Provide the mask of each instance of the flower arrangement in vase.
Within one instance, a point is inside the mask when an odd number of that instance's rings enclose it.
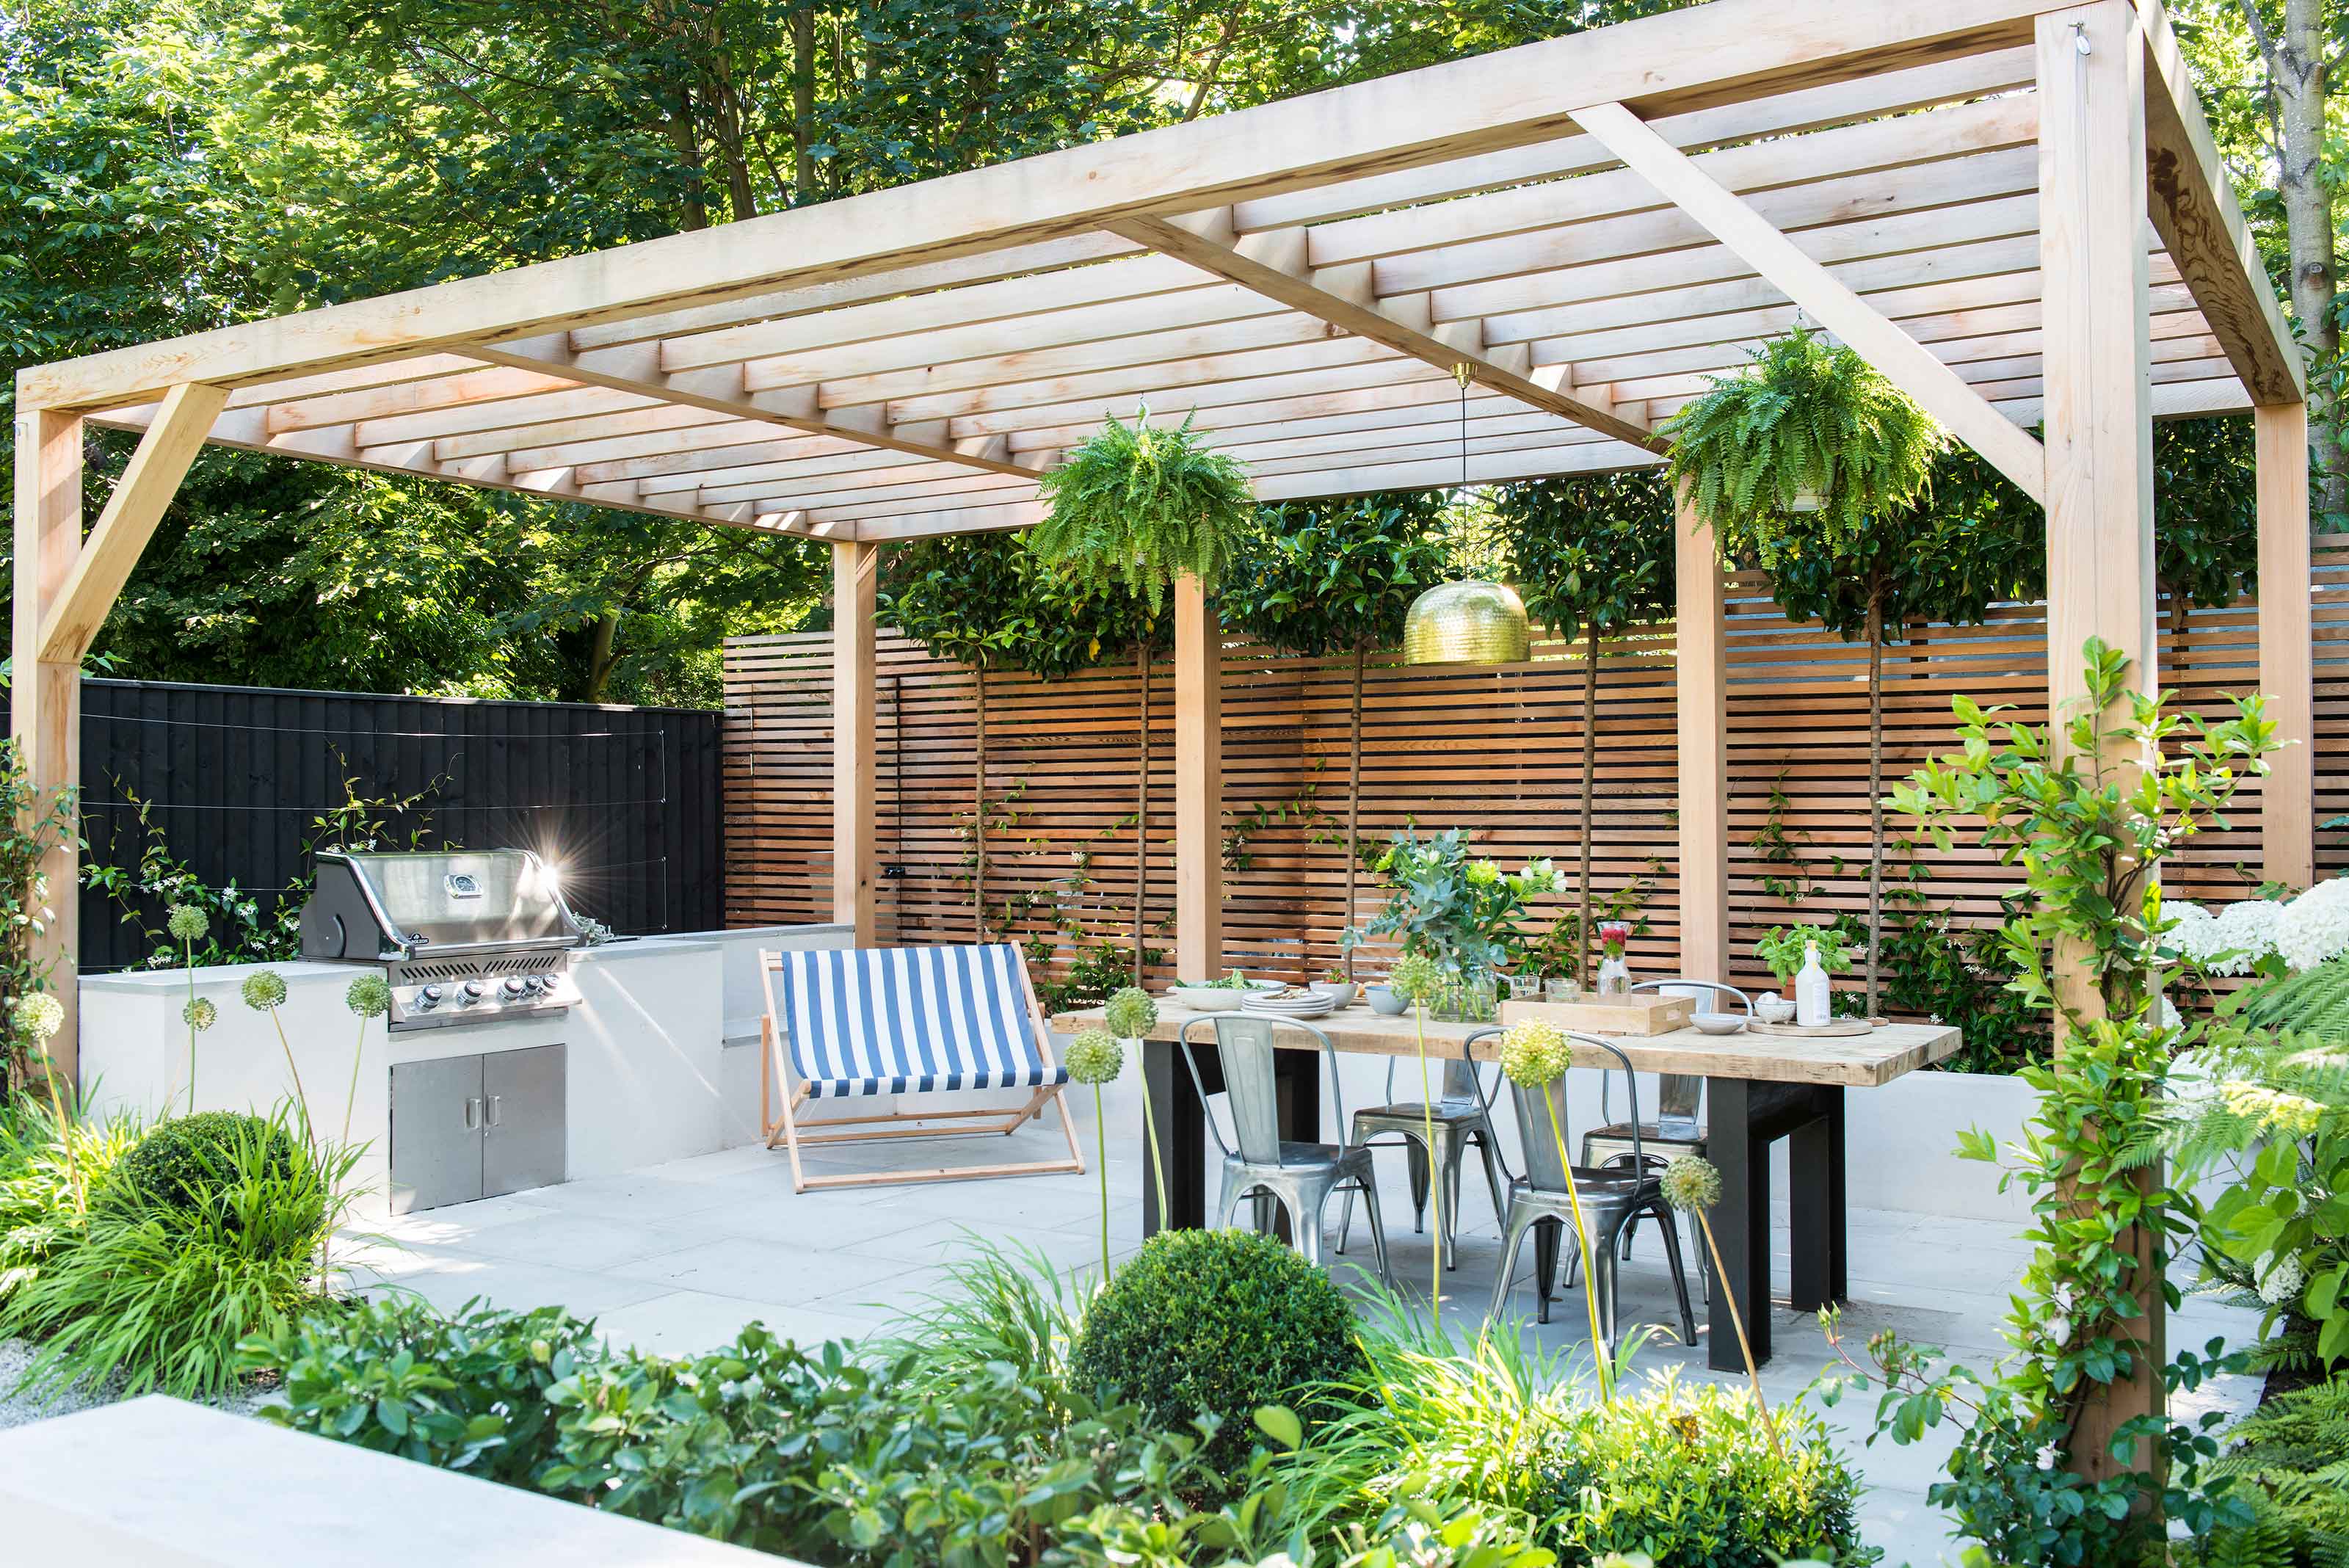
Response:
[[[1518,921],[1533,899],[1564,891],[1565,882],[1547,859],[1534,859],[1516,873],[1506,873],[1495,861],[1471,857],[1469,834],[1456,828],[1424,839],[1406,828],[1395,834],[1374,867],[1390,890],[1388,905],[1364,928],[1369,934],[1397,937],[1405,954],[1428,958],[1444,976],[1431,1009],[1441,1019],[1487,1021],[1495,1013],[1498,970],[1526,950]],[[1342,941],[1350,948],[1359,944],[1362,933],[1349,930]]]
[[[1631,975],[1625,956],[1625,946],[1631,933],[1630,922],[1619,920],[1600,922],[1598,930],[1603,956],[1597,974],[1596,994],[1603,999],[1629,996],[1631,985]]]

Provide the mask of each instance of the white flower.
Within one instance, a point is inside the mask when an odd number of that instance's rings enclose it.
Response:
[[[2282,907],[2275,933],[2275,950],[2294,971],[2307,970],[2349,950],[2349,878],[2337,878],[2316,885]]]
[[[2158,1024],[2164,1031],[2175,1031],[2182,1027],[2182,1020],[2178,1011],[2167,995],[2158,998]]]
[[[2179,954],[2215,976],[2247,975],[2256,961],[2275,951],[2277,929],[2282,919],[2284,906],[2271,900],[2251,899],[2229,905],[2214,916],[2195,905],[2163,903],[2163,915],[2178,921],[2166,939]]]
[[[2288,1254],[2281,1257],[2271,1252],[2263,1254],[2253,1268],[2261,1300],[2271,1306],[2281,1306],[2298,1299],[2305,1283],[2304,1269],[2297,1256]]]

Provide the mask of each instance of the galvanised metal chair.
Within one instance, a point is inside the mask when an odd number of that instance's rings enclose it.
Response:
[[[1576,1166],[1571,1193],[1550,1119],[1553,1106],[1560,1128],[1568,1125],[1567,1076],[1537,1090],[1510,1082],[1526,1175],[1511,1178],[1503,1245],[1489,1315],[1498,1319],[1504,1309],[1518,1254],[1529,1231],[1536,1239],[1538,1322],[1547,1324],[1560,1241],[1570,1241],[1576,1197],[1591,1240],[1592,1276],[1588,1286],[1596,1293],[1605,1352],[1611,1354],[1618,1335],[1616,1245],[1623,1231],[1640,1216],[1653,1217],[1663,1229],[1685,1344],[1694,1344],[1694,1322],[1676,1231],[1671,1226],[1659,1177],[1645,1166],[1640,1139],[1636,1080],[1627,1056],[1611,1043],[1595,1036],[1569,1033],[1568,1040],[1612,1054],[1621,1064],[1632,1108],[1630,1123],[1634,1158],[1630,1163],[1600,1168]],[[1464,1048],[1503,1031],[1490,1028],[1470,1035]]]
[[[1473,1142],[1480,1152],[1497,1220],[1506,1206],[1497,1158],[1497,1143],[1482,1093],[1477,1065],[1470,1061],[1446,1059],[1439,1095],[1431,1104],[1392,1103],[1354,1113],[1350,1143],[1358,1147],[1402,1147],[1406,1157],[1414,1211],[1414,1233],[1423,1231],[1432,1169],[1443,1172],[1444,1199],[1440,1215],[1444,1267],[1455,1269],[1462,1164],[1467,1146]],[[1349,1238],[1353,1193],[1350,1188],[1342,1200],[1338,1254],[1344,1254]],[[1392,1102],[1397,1057],[1388,1059],[1385,1093]],[[1374,1144],[1371,1139],[1386,1134],[1397,1135],[1401,1143]],[[1431,1120],[1433,1125],[1433,1159],[1427,1146]]]
[[[1327,1034],[1309,1023],[1226,1013],[1186,1023],[1179,1039],[1212,1136],[1225,1158],[1216,1225],[1230,1226],[1242,1200],[1253,1196],[1280,1204],[1289,1216],[1297,1250],[1309,1262],[1321,1263],[1321,1222],[1328,1198],[1340,1187],[1360,1190],[1365,1199],[1380,1278],[1392,1283],[1370,1149],[1280,1138],[1273,1034],[1277,1029],[1300,1030],[1319,1039],[1329,1076],[1332,1108],[1343,1126],[1342,1093],[1334,1045]],[[1212,1027],[1237,1148],[1226,1144],[1199,1068],[1190,1032],[1203,1024]]]
[[[1600,1168],[1639,1160],[1660,1170],[1682,1154],[1705,1155],[1707,1137],[1700,1116],[1705,1080],[1695,1075],[1659,1075],[1658,1079],[1658,1115],[1643,1127],[1612,1120],[1607,1080],[1601,1079],[1601,1114],[1607,1124],[1586,1132],[1581,1142],[1580,1164]],[[1735,998],[1750,1022],[1754,1012],[1749,994],[1726,982],[1682,977],[1640,981],[1630,989],[1695,997],[1702,1003],[1717,1000],[1723,993]],[[1702,1299],[1709,1300],[1710,1268],[1702,1248],[1695,1248]],[[1620,1256],[1630,1259],[1636,1223],[1624,1229]],[[1679,1218],[1667,1210],[1662,1224],[1677,1229]]]

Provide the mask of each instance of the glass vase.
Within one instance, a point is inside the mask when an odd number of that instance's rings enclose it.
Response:
[[[1438,1021],[1476,1023],[1492,1022],[1497,1015],[1498,981],[1494,971],[1488,969],[1460,976],[1447,974],[1437,993],[1432,1013]]]

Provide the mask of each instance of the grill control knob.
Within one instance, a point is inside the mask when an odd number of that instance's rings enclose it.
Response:
[[[418,1003],[419,1011],[429,1011],[438,1006],[443,999],[444,992],[439,984],[428,984],[420,988]]]
[[[471,980],[464,982],[460,1001],[460,1005],[471,1005],[482,1000],[486,993],[486,988],[483,982],[478,980]]]
[[[521,978],[510,976],[502,982],[502,991],[508,999],[518,999],[523,995],[527,988]]]

